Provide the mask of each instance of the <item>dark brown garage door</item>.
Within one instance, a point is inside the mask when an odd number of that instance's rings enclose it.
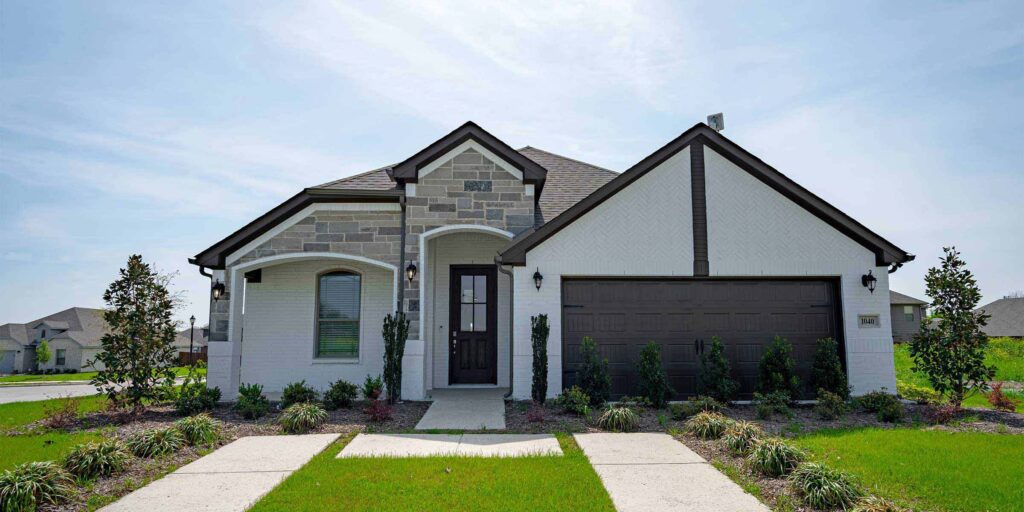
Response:
[[[563,279],[563,387],[573,386],[579,363],[579,346],[584,336],[591,336],[608,362],[613,385],[613,398],[638,393],[637,360],[642,347],[651,341],[661,344],[663,362],[678,399],[695,395],[700,352],[709,350],[712,336],[721,338],[732,366],[733,377],[741,383],[741,398],[749,397],[757,385],[757,366],[763,352],[775,335],[784,336],[794,347],[794,356],[802,386],[807,383],[817,338],[837,337],[838,301],[834,280],[685,280]]]

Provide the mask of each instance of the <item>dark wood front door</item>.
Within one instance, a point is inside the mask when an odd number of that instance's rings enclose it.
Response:
[[[472,266],[452,265],[450,275],[449,384],[496,384],[497,367],[496,332],[496,269],[492,266]]]

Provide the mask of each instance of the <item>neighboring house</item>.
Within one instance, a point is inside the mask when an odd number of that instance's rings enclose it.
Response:
[[[47,363],[39,365],[39,369],[74,369],[88,371],[102,368],[102,363],[96,362],[96,357],[102,349],[101,339],[108,331],[102,309],[73,307],[24,324],[6,324],[0,327],[0,373],[26,372],[36,369],[35,351],[40,341],[46,339],[52,356]],[[174,344],[176,350],[188,350],[188,338],[178,334]]]
[[[891,312],[893,341],[898,342],[910,341],[914,334],[919,332],[922,319],[927,318],[927,302],[891,290],[889,291]]]
[[[991,316],[982,330],[990,337],[1011,337],[1024,338],[1024,297],[1005,297],[980,307],[977,311],[982,311]]]
[[[695,395],[699,359],[715,335],[721,338],[744,397],[755,390],[758,359],[776,334],[792,342],[798,375],[807,383],[817,338],[836,337],[855,393],[895,387],[887,274],[914,258],[701,122],[621,174],[530,147],[516,150],[473,123],[467,123],[397,164],[304,190],[189,260],[213,280],[208,382],[233,399],[240,383],[260,383],[271,393],[301,379],[322,390],[338,378],[356,382],[383,372],[381,328],[385,315],[400,308],[412,322],[403,362],[402,396],[415,400],[427,398],[434,389],[462,386],[511,386],[514,398],[529,399],[532,374],[531,317],[545,313],[551,325],[547,346],[550,397],[575,382],[581,338],[591,336],[609,362],[615,396],[637,393],[637,354],[648,341],[659,343],[669,378],[678,398]]]

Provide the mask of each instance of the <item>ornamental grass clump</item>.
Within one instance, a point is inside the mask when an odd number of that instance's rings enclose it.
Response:
[[[319,427],[326,422],[328,415],[326,411],[318,405],[313,403],[297,403],[287,408],[281,415],[279,421],[285,433],[294,434],[302,434]]]
[[[115,439],[94,443],[81,444],[74,447],[64,459],[64,468],[73,475],[84,480],[89,480],[99,477],[105,477],[123,471],[130,459],[130,455],[122,443]]]
[[[192,446],[209,446],[215,443],[220,436],[221,423],[204,413],[186,418],[176,421],[174,425],[183,436],[186,442]]]
[[[135,455],[139,457],[152,458],[176,452],[183,446],[185,441],[181,432],[172,426],[165,428],[153,428],[144,430],[131,435],[125,443],[127,448]]]
[[[70,475],[54,462],[29,462],[17,466],[0,474],[0,511],[7,512],[33,512],[42,504],[57,504],[66,499],[74,493],[73,481]]]
[[[808,506],[819,510],[846,509],[854,504],[864,493],[848,474],[839,471],[818,463],[803,463],[795,469],[789,477],[790,486]]]
[[[905,508],[885,499],[874,496],[866,496],[858,501],[850,510],[850,512],[910,512],[910,509]]]
[[[806,453],[778,438],[769,438],[758,441],[751,449],[747,459],[750,466],[756,472],[769,477],[777,477],[785,475],[794,470],[799,464],[807,459]]]
[[[684,425],[686,431],[691,434],[702,439],[718,439],[734,422],[722,414],[714,412],[701,412],[688,419]]]
[[[625,407],[609,406],[599,419],[598,423],[601,428],[615,432],[633,432],[639,429],[640,423],[640,418],[631,408]]]
[[[726,429],[722,436],[722,440],[734,454],[740,455],[744,455],[748,454],[752,447],[757,442],[764,436],[764,432],[758,424],[747,421],[737,421]]]

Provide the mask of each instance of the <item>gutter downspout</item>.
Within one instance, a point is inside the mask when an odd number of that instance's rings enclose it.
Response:
[[[398,304],[396,306],[397,313],[404,313],[404,292],[405,284],[404,279],[406,252],[406,205],[406,196],[403,194],[399,199],[401,212],[400,217],[400,254],[398,270],[397,283],[398,288],[397,295]]]
[[[514,330],[514,280],[513,271],[504,269],[500,253],[493,258],[498,271],[508,276],[510,280],[509,291],[509,337],[509,391],[504,395],[503,399],[508,399],[512,396],[514,379],[513,371],[514,365],[514,338],[513,334]]]
[[[207,322],[210,334],[213,332],[212,314],[212,310],[213,302],[209,290],[207,294],[208,310],[208,317]],[[211,280],[211,289],[212,285],[213,276],[212,272],[207,271],[204,266],[200,265],[199,270],[200,274],[207,277]],[[208,345],[211,340],[209,334],[207,338]]]

